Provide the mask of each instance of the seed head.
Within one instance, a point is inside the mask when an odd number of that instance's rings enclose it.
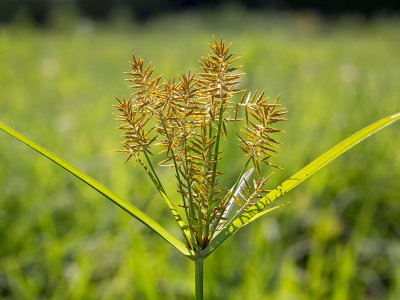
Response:
[[[233,200],[239,207],[235,217],[269,192],[263,188],[269,178],[261,175],[260,162],[275,167],[269,160],[275,156],[279,142],[274,136],[283,131],[274,127],[275,123],[286,120],[282,116],[287,113],[278,103],[279,96],[272,102],[264,96],[264,92],[251,94],[246,90],[237,90],[237,85],[244,74],[237,71],[242,67],[234,64],[239,58],[230,53],[231,44],[227,45],[221,38],[220,42],[213,36],[213,44],[209,44],[210,49],[207,56],[199,60],[201,71],[189,72],[170,80],[162,80],[160,76],[154,76],[154,70],[149,62],[145,69],[142,58],[132,55],[128,82],[132,82],[131,87],[134,91],[127,100],[118,98],[116,120],[123,122],[119,127],[123,132],[122,152],[127,152],[127,160],[134,157],[136,161],[144,157],[150,166],[151,171],[147,170],[159,189],[163,187],[148,157],[153,154],[155,146],[159,148],[159,166],[174,168],[182,201],[180,205],[185,210],[187,226],[191,234],[189,246],[197,249],[206,247],[217,230],[221,229],[230,220],[226,213]],[[218,168],[218,163],[222,158],[223,153],[219,150],[222,140],[227,138],[228,122],[234,122],[240,148],[248,158],[246,168],[251,160],[258,177],[252,181],[245,178],[240,185],[236,184],[235,191],[219,187],[219,180],[222,173]],[[236,94],[241,94],[238,100],[234,100]]]

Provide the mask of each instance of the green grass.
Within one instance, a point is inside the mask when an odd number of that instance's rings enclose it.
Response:
[[[162,18],[143,25],[118,23],[95,25],[85,23],[75,26],[61,23],[51,30],[39,30],[16,25],[0,28],[0,119],[90,174],[179,235],[179,231],[166,206],[141,169],[121,165],[122,155],[110,151],[119,147],[120,136],[112,117],[114,97],[128,94],[129,90],[123,80],[132,51],[146,59],[152,58],[154,66],[167,77],[197,66],[192,63],[207,49],[204,41],[210,40],[211,33],[233,42],[233,50],[241,55],[246,75],[245,84],[251,88],[264,87],[271,98],[281,93],[281,101],[290,111],[285,127],[284,144],[275,162],[285,168],[272,178],[271,187],[289,176],[340,140],[368,124],[400,109],[400,56],[400,21],[376,21],[367,24],[351,19],[328,23],[309,16],[269,16],[242,14],[232,10],[216,22],[216,16],[184,15]],[[400,292],[400,184],[400,152],[399,125],[395,124],[358,146],[281,200],[293,203],[253,223],[219,248],[205,263],[205,299],[395,299]],[[0,139],[0,299],[193,299],[194,267],[175,250],[146,228],[74,178],[2,133]],[[240,170],[241,163],[224,165],[226,185],[232,184]],[[224,151],[227,162],[241,152],[226,144]],[[165,188],[174,191],[174,178],[160,169],[163,179],[171,183]]]

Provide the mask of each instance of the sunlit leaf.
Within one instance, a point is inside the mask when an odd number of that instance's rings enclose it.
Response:
[[[100,183],[91,177],[41,146],[15,131],[6,125],[0,122],[0,129],[6,132],[12,136],[35,150],[77,177],[110,200],[115,204],[124,210],[158,234],[182,253],[187,256],[191,256],[193,253],[177,238],[168,231],[161,225],[146,214],[120,197]]]
[[[387,126],[400,119],[400,113],[397,113],[380,120],[360,130],[336,145],[323,154],[285,181],[259,201],[218,234],[212,241],[208,247],[204,250],[203,255],[206,256],[212,252],[228,238],[239,230],[239,229],[274,209],[266,210],[266,207],[302,182],[336,158],[363,140]]]

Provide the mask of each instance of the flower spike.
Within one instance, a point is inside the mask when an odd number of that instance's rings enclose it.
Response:
[[[160,147],[158,152],[162,157],[158,162],[159,166],[174,168],[179,193],[183,200],[179,205],[185,212],[187,233],[183,230],[185,238],[191,249],[204,249],[215,235],[216,230],[220,230],[264,196],[269,191],[264,188],[269,177],[261,177],[260,162],[270,166],[274,166],[269,160],[275,156],[279,142],[274,136],[282,131],[271,126],[276,123],[285,120],[282,116],[287,113],[278,103],[279,96],[273,103],[261,92],[252,93],[236,88],[243,74],[238,72],[241,66],[234,65],[239,58],[230,53],[231,44],[227,44],[222,39],[218,41],[213,35],[213,43],[208,45],[210,49],[207,56],[200,57],[200,71],[189,72],[171,80],[162,80],[161,76],[154,76],[155,70],[149,62],[145,68],[141,57],[132,56],[128,81],[132,83],[130,87],[134,89],[128,100],[118,98],[116,120],[123,123],[119,127],[123,132],[122,152],[127,152],[128,160],[134,156],[139,161],[163,196],[167,197],[149,157],[155,153],[153,147]],[[220,178],[223,173],[218,166],[223,154],[220,149],[220,145],[228,136],[230,122],[234,123],[239,143],[239,147],[248,158],[240,178],[252,162],[257,175],[257,179],[244,178],[233,192],[220,186]],[[234,99],[236,94],[241,94],[239,101]],[[237,211],[233,209],[232,203],[237,203]],[[141,158],[146,160],[147,166]]]

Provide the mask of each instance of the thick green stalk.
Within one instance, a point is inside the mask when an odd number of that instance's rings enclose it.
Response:
[[[203,269],[204,259],[202,258],[195,260],[195,300],[203,300],[203,277],[204,279],[203,273]]]

